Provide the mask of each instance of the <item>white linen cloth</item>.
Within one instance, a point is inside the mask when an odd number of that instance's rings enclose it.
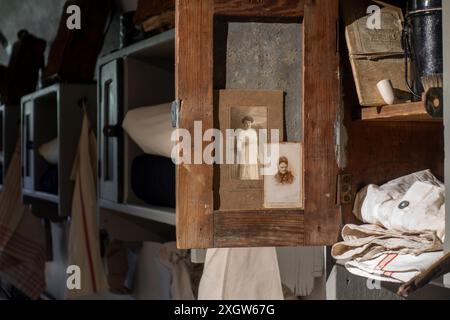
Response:
[[[130,110],[127,114],[122,125],[124,129],[133,141],[147,154],[171,158],[172,150],[175,145],[175,143],[171,141],[172,134],[174,130],[172,126],[171,117],[171,103],[154,106],[144,107]]]
[[[364,260],[368,260],[380,255],[393,253],[402,254],[419,255],[426,252],[432,252],[442,250],[442,243],[435,233],[430,231],[419,233],[407,233],[390,230],[374,225],[363,225],[359,226],[353,225],[345,225],[342,231],[343,242],[339,242],[332,247],[331,253],[333,257],[338,260],[343,260],[357,258]]]
[[[274,248],[234,248],[232,249],[209,249],[207,252],[203,275],[200,283],[199,292],[199,300],[281,300],[284,298],[282,288],[278,263],[276,249]]]
[[[445,236],[445,205],[444,186],[428,169],[396,179],[381,186],[370,185],[360,191],[356,197],[353,212],[358,219],[369,224],[360,226],[352,225],[345,226],[342,231],[343,242],[335,244],[332,249],[332,255],[335,259],[343,261],[348,271],[354,274],[381,281],[398,282],[404,282],[408,281],[429,267],[442,256],[442,246]]]
[[[331,253],[334,258],[343,262],[347,270],[354,274],[381,281],[398,282],[404,282],[408,281],[430,266],[438,259],[442,256],[442,243],[435,233],[431,231],[419,233],[409,233],[387,230],[381,227],[374,225],[346,225],[342,231],[342,237],[344,241],[336,244],[332,248]]]
[[[425,170],[396,179],[381,186],[370,185],[359,192],[355,200],[354,213],[358,219],[366,223],[378,225],[390,230],[395,230],[405,232],[415,232],[434,231],[443,242],[445,234],[445,190],[444,186],[429,170]],[[402,209],[400,204],[408,204]]]

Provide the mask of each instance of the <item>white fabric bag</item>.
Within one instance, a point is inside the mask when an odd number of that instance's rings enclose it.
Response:
[[[399,178],[379,187],[375,185],[370,185],[359,192],[355,200],[354,213],[357,218],[366,223],[378,225],[388,229],[404,232],[416,232],[434,231],[443,242],[445,231],[445,190],[444,185],[428,170],[426,170]]]
[[[147,154],[171,158],[172,150],[176,143],[171,142],[171,137],[174,130],[172,126],[171,117],[171,103],[135,109],[128,112],[122,125],[124,129],[133,141]]]
[[[39,150],[38,150],[40,155],[49,163],[55,165],[57,165],[59,161],[59,142],[58,138],[56,138],[40,146]]]
[[[203,275],[200,283],[199,292],[199,300],[281,300],[284,298],[282,288],[278,263],[276,249],[274,248],[234,248],[232,249],[209,249],[207,252]]]

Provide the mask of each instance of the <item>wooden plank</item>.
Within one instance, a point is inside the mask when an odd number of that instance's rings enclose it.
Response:
[[[304,18],[304,96],[303,100],[304,114],[304,156],[305,178],[305,245],[330,245],[335,243],[338,239],[340,227],[340,211],[337,205],[336,193],[338,170],[335,153],[335,136],[334,125],[337,119],[340,102],[340,87],[338,78],[339,70],[339,55],[337,41],[339,12],[337,0],[306,0]]]
[[[269,18],[284,17],[288,18],[297,17],[303,17],[303,9],[305,0],[227,0],[215,0],[215,14],[218,15],[234,16],[253,17],[271,17]]]
[[[412,279],[400,286],[396,294],[406,298],[411,294],[427,285],[432,281],[449,273],[450,271],[450,253],[448,253],[440,259],[427,269],[423,271]]]
[[[382,121],[442,121],[442,119],[432,118],[427,112],[424,105],[424,102],[415,102],[411,103],[406,103],[394,105],[387,105],[382,107],[378,107],[362,108],[361,113],[361,120]]]
[[[202,121],[204,131],[213,127],[213,23],[214,5],[213,1],[195,0],[177,0],[176,6],[176,96],[182,103],[180,127],[188,130],[194,138],[194,121]],[[177,243],[179,248],[207,248],[213,247],[213,166],[205,165],[183,165],[177,167]]]
[[[280,211],[275,213],[272,211],[261,211],[257,212],[218,212],[214,214],[215,236],[214,247],[218,248],[241,247],[289,246],[300,246],[304,245],[303,231],[303,223],[304,217],[302,212],[296,211]]]

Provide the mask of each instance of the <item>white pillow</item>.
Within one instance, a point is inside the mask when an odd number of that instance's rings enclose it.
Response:
[[[171,141],[171,137],[173,130],[171,118],[171,103],[135,109],[128,112],[123,123],[123,127],[130,137],[145,153],[164,157],[171,158],[172,149],[175,144]]]
[[[55,165],[57,165],[59,161],[59,142],[58,138],[55,138],[55,139],[51,141],[40,146],[39,150],[38,150],[40,155],[49,163]]]

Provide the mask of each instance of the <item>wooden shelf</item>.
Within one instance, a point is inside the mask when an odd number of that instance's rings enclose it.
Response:
[[[139,59],[145,60],[150,58],[154,60],[159,58],[164,59],[169,56],[174,56],[175,50],[175,30],[173,29],[141,41],[124,48],[105,55],[99,59],[98,64],[103,65],[114,60],[130,56]]]
[[[393,105],[388,105],[380,107],[374,107],[362,108],[361,113],[361,120],[368,121],[433,121],[437,122],[442,121],[442,119],[436,118],[432,118],[427,112],[425,108],[424,102],[408,102],[410,103],[405,103]]]
[[[174,226],[176,225],[176,218],[175,209],[170,208],[154,207],[143,207],[134,205],[113,203],[115,202],[100,199],[99,203],[100,207],[114,211],[149,220],[158,222]]]
[[[33,191],[23,190],[22,192],[24,197],[25,196],[31,198],[37,199],[41,200],[46,201],[57,204],[59,203],[59,197],[60,196],[38,191]]]

